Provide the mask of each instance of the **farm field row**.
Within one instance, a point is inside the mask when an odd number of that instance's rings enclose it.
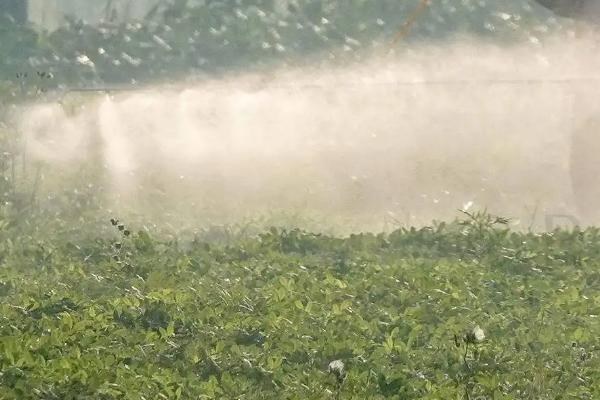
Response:
[[[483,214],[470,214],[460,221],[419,229],[402,229],[386,235],[361,234],[338,238],[295,230],[273,230],[226,245],[197,242],[186,245],[177,241],[163,241],[114,221],[114,239],[53,240],[17,239],[6,230],[0,236],[0,399],[187,399],[196,398],[259,399],[598,399],[600,392],[597,351],[600,308],[599,279],[600,233],[595,229],[533,234],[511,232],[502,220]]]

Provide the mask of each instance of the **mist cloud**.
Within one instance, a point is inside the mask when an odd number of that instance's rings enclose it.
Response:
[[[104,186],[121,200],[135,199],[139,212],[161,213],[160,201],[171,205],[170,212],[184,216],[211,213],[224,219],[257,214],[270,210],[313,211],[320,215],[352,220],[367,228],[379,227],[386,217],[398,223],[417,224],[456,216],[456,210],[468,202],[492,212],[525,220],[532,218],[532,211],[577,214],[569,171],[571,131],[593,116],[596,94],[592,88],[599,59],[593,40],[574,41],[561,38],[545,45],[498,46],[472,42],[399,49],[394,56],[373,55],[367,62],[316,68],[287,68],[258,74],[110,95],[99,95],[73,114],[56,104],[31,104],[22,115],[21,126],[30,157],[58,170],[94,161]]]

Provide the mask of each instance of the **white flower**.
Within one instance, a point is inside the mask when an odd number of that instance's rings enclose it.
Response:
[[[467,331],[464,337],[464,339],[465,343],[470,344],[474,344],[482,342],[485,338],[485,334],[484,332],[479,326],[475,326],[474,328]]]
[[[328,368],[328,369],[330,373],[343,374],[345,366],[343,362],[340,360],[335,360],[331,362],[330,361]]]
[[[329,373],[333,374],[336,378],[339,385],[340,384],[341,385],[344,381],[346,376],[345,367],[344,363],[340,360],[335,360],[331,362],[330,362],[328,366]]]
[[[473,329],[472,333],[474,338],[476,342],[482,342],[485,338],[485,334],[483,330],[478,326],[477,326]]]

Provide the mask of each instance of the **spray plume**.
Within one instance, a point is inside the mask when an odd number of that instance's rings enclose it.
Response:
[[[392,56],[372,56],[360,63],[303,68],[288,68],[170,87],[153,87],[143,91],[96,96],[73,111],[55,103],[30,105],[21,113],[20,124],[30,159],[47,164],[45,176],[86,165],[96,171],[94,184],[105,194],[107,206],[124,214],[125,206],[147,216],[178,216],[189,222],[210,216],[211,221],[225,222],[278,210],[287,213],[312,213],[320,218],[346,221],[354,229],[381,229],[386,222],[411,225],[455,217],[457,209],[465,207],[487,208],[491,212],[520,219],[526,226],[537,224],[542,213],[577,214],[569,166],[572,130],[593,116],[598,60],[594,40],[571,41],[563,38],[549,43],[502,47],[469,41],[433,46],[406,47]],[[48,178],[44,191],[55,190],[50,182]]]

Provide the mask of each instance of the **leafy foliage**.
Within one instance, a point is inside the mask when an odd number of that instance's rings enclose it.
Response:
[[[514,399],[596,398],[600,395],[596,335],[600,311],[599,292],[600,232],[596,229],[533,234],[512,233],[501,220],[473,213],[461,221],[419,229],[403,229],[387,235],[359,234],[343,239],[293,230],[273,229],[255,238],[242,238],[228,245],[197,241],[187,246],[177,241],[158,241],[144,231],[135,232],[115,219],[113,239],[45,240],[23,238],[18,241],[0,231],[0,399],[106,399],[169,398],[322,399],[326,398],[413,399],[465,398]]]

